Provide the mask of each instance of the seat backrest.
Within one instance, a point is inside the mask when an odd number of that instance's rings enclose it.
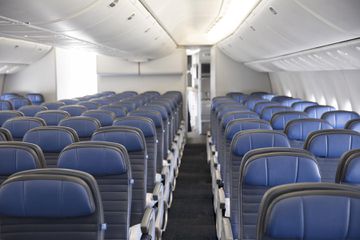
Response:
[[[63,102],[67,105],[75,105],[80,101],[77,99],[62,99],[58,101]]]
[[[13,141],[13,139],[10,131],[7,129],[0,127],[0,142],[5,141]]]
[[[349,120],[360,118],[359,114],[355,112],[351,111],[338,110],[334,111],[330,111],[323,114],[321,118],[329,122],[334,128],[339,129],[344,129],[346,124]]]
[[[16,110],[23,106],[27,105],[31,105],[31,103],[29,99],[22,97],[19,97],[10,99],[9,100],[11,103],[14,109]]]
[[[314,106],[310,106],[304,109],[306,110],[304,110],[307,114],[308,112],[309,117],[314,118],[318,118],[320,119],[325,112],[331,111],[335,111],[336,109],[334,107],[325,105],[316,105]]]
[[[278,103],[274,102],[259,102],[255,105],[254,110],[257,114],[261,114],[261,113],[265,107],[272,106],[282,106]]]
[[[321,179],[316,159],[313,155],[303,149],[281,148],[264,148],[250,151],[244,156],[240,167],[239,190],[239,211],[237,220],[238,226],[237,232],[240,232],[240,239],[256,239],[256,220],[258,216],[258,211],[261,200],[266,191],[275,186],[293,183],[310,182],[320,182]]]
[[[310,133],[306,140],[304,144],[304,148],[310,151],[317,157],[319,164],[322,180],[326,182],[334,182],[337,167],[339,163],[341,155],[350,150],[360,148],[360,133],[351,130],[331,129],[328,130],[321,130]]]
[[[155,179],[156,172],[160,173],[161,171],[157,171],[157,166],[161,164],[162,166],[163,159],[157,159],[157,142],[156,129],[154,123],[150,118],[138,116],[126,116],[128,117],[118,118],[114,120],[113,126],[128,126],[137,128],[141,130],[145,138],[148,159],[147,164],[147,191],[150,192],[154,189]]]
[[[1,100],[9,100],[13,98],[16,98],[21,97],[23,96],[17,93],[13,93],[9,92],[7,93],[5,93],[1,94],[0,99]]]
[[[44,156],[41,150],[37,145],[29,143],[21,142],[0,142],[0,153],[1,157],[0,166],[0,185],[4,181],[11,175],[15,173],[27,170],[41,168],[45,168],[46,166]]]
[[[260,98],[249,98],[246,102],[246,104],[245,104],[247,108],[253,111],[255,108],[256,104],[262,103],[266,103],[270,101]]]
[[[29,131],[29,130],[37,127],[46,126],[46,124],[44,120],[40,118],[36,117],[16,117],[18,118],[13,118],[9,119],[3,124],[3,128],[8,129],[11,133],[12,136],[14,140],[18,141],[22,141],[23,138],[27,131]]]
[[[98,109],[96,110],[89,110],[82,113],[82,116],[90,117],[98,119],[102,127],[106,126],[110,126],[112,125],[115,118],[115,114],[113,112],[106,110],[102,110]]]
[[[21,112],[16,110],[3,110],[1,111],[0,112],[0,126],[2,126],[4,122],[11,118],[21,117],[25,115]]]
[[[45,106],[35,105],[26,105],[21,107],[17,110],[23,113],[25,115],[23,116],[34,117],[38,112],[48,110]]]
[[[272,117],[275,113],[284,112],[294,111],[291,107],[281,106],[267,106],[269,107],[264,107],[262,112],[261,115],[261,119],[263,119],[267,121],[270,121]]]
[[[126,126],[115,126],[111,127],[105,127],[101,128],[94,133],[91,140],[94,141],[99,141],[112,142],[120,144],[124,146],[128,152],[131,166],[132,174],[134,179],[132,200],[131,221],[130,225],[134,225],[140,223],[142,218],[146,203],[147,177],[147,170],[146,149],[145,140],[141,130],[133,127]]]
[[[360,193],[357,187],[337,184],[321,183],[304,183],[302,184],[289,184],[272,188],[267,192],[262,200],[259,215],[257,227],[257,240],[264,240],[293,239],[302,239],[306,240],[321,239],[333,240],[344,239],[360,239],[360,233],[358,225],[360,217],[357,213],[360,211]]]
[[[296,111],[303,111],[308,107],[312,106],[316,106],[319,105],[315,102],[307,101],[298,101],[300,102],[296,102],[291,105],[292,108]]]
[[[115,118],[121,117],[125,117],[127,115],[127,111],[126,108],[119,106],[110,105],[106,105],[101,107],[98,109],[105,110],[115,113],[113,114],[115,114]]]
[[[70,114],[64,111],[60,110],[44,110],[46,111],[42,111],[35,114],[35,117],[38,117],[44,120],[45,121],[47,126],[57,126],[61,120],[65,119],[70,117]]]
[[[86,101],[80,101],[76,104],[79,105],[86,107],[88,110],[92,110],[97,109],[101,106],[100,105],[94,102]]]
[[[16,239],[43,240],[53,239],[54,240],[99,240],[103,239],[105,227],[101,197],[95,179],[90,175],[84,172],[62,169],[37,169],[20,172],[13,175],[0,186],[0,213],[1,219],[0,238],[4,240]]]
[[[64,102],[45,102],[40,105],[47,107],[49,111],[50,110],[57,110],[61,107],[66,105],[65,104]]]
[[[62,110],[67,112],[71,115],[69,116],[78,116],[83,115],[81,114],[88,110],[85,106],[79,105],[66,105],[59,108],[59,110]]]
[[[230,215],[233,232],[234,236],[238,236],[236,219],[238,211],[238,205],[239,201],[238,196],[238,191],[239,171],[243,156],[248,152],[252,150],[260,148],[273,147],[291,147],[285,134],[277,131],[269,130],[246,130],[240,132],[235,135],[231,143],[231,154],[230,159],[227,160],[227,169],[229,169],[227,176],[225,179],[226,180],[224,184],[230,186]]]
[[[296,98],[288,98],[286,99],[280,100],[279,103],[284,106],[290,107],[295,103],[303,101],[302,99]]]
[[[295,119],[301,119],[308,118],[308,116],[306,113],[297,111],[290,111],[288,112],[281,112],[275,113],[272,117],[270,121],[273,129],[276,130],[284,130],[288,122]]]
[[[35,144],[39,146],[42,150],[44,154],[46,162],[48,167],[56,167],[59,153],[67,146],[71,144],[79,141],[78,137],[75,131],[71,128],[60,126],[47,126],[45,127],[40,127],[34,128],[28,131],[24,136],[23,141]]]
[[[80,141],[90,140],[91,137],[94,132],[101,127],[100,122],[95,118],[81,116],[77,116],[75,117],[71,117],[64,119],[59,122],[59,126],[62,126],[69,127],[75,130],[78,135]]]
[[[33,105],[39,105],[43,103],[44,101],[45,100],[43,95],[39,93],[28,93],[27,95],[26,93],[26,98],[30,100]]]
[[[6,100],[0,100],[0,108],[1,112],[3,110],[13,110],[13,107],[10,101]]]
[[[275,102],[282,103],[280,102],[287,100],[287,99],[291,99],[293,98],[288,96],[276,95],[278,96],[274,96],[271,101],[274,102]]]
[[[346,129],[354,130],[355,131],[360,132],[360,119],[353,119],[351,120],[350,120],[346,123],[345,128]]]
[[[132,179],[131,168],[128,155],[125,147],[117,143],[105,142],[97,142],[82,142],[71,144],[64,149],[59,156],[58,163],[58,168],[72,169],[86,172],[95,177],[100,190],[104,211],[105,221],[107,225],[107,229],[105,233],[105,239],[129,239],[129,234],[131,205],[132,187]]]
[[[342,155],[340,162],[337,169],[335,182],[337,183],[341,183],[355,185],[360,185],[360,174],[359,176],[360,168],[360,149],[355,149],[347,152]]]

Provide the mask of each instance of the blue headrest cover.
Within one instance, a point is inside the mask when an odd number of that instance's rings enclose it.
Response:
[[[269,147],[290,147],[289,141],[286,136],[282,133],[274,131],[264,130],[247,130],[240,132],[236,135],[235,135],[231,143],[232,154],[238,156],[242,156],[249,151],[255,149]]]
[[[222,127],[225,129],[228,123],[233,120],[238,119],[246,119],[244,118],[253,119],[259,119],[259,115],[253,112],[235,112],[231,114],[230,113],[223,116],[221,123],[222,123]]]
[[[220,121],[222,117],[226,114],[230,112],[241,111],[245,112],[249,112],[250,111],[242,106],[231,106],[233,107],[228,107],[219,109],[218,113],[217,114],[218,121],[219,119]]]
[[[112,131],[107,131],[95,132],[90,140],[95,141],[105,141],[118,143],[122,145],[126,148],[128,152],[135,152],[144,150],[145,148],[144,144],[140,136],[134,132],[127,132],[114,130]]]
[[[10,176],[11,174],[27,170],[34,169],[38,168],[37,163],[38,159],[36,159],[34,155],[29,152],[29,150],[26,150],[19,147],[19,148],[12,146],[8,146],[10,147],[1,147],[0,150],[1,161],[0,162],[0,176]]]
[[[255,159],[253,159],[246,164],[243,174],[245,180],[243,183],[244,185],[263,186],[271,187],[284,184],[304,182],[320,182],[321,179],[318,166],[315,159],[309,157],[293,154],[278,154],[274,153],[264,154]]]
[[[295,119],[299,119],[308,118],[307,114],[306,113],[293,111],[294,112],[287,112],[281,113],[281,112],[274,115],[273,116],[271,120],[271,124],[274,130],[283,130],[288,122]]]
[[[344,153],[352,149],[360,148],[360,135],[356,134],[356,132],[352,133],[339,131],[339,132],[326,133],[330,130],[322,130],[312,133],[309,137],[309,143],[307,139],[306,148],[317,157],[334,158],[339,158]]]
[[[11,110],[12,108],[12,106],[10,102],[5,100],[0,100],[0,110]]]
[[[253,110],[254,109],[256,104],[261,103],[265,103],[270,101],[260,98],[253,98],[255,99],[249,99],[246,103],[246,105],[249,109]]]
[[[241,131],[246,130],[257,129],[261,129],[272,130],[272,128],[270,124],[266,122],[260,120],[258,121],[235,121],[237,120],[234,121],[229,123],[226,128],[225,133],[226,139],[228,140],[232,140],[235,134]]]
[[[349,121],[346,125],[346,129],[350,129],[355,131],[360,132],[360,119],[354,119],[353,121]]]
[[[291,107],[294,103],[302,101],[301,99],[295,98],[291,98],[289,99],[285,99],[280,101],[280,103],[284,106],[286,106]]]
[[[107,105],[108,106],[104,106],[99,109],[110,111],[115,113],[116,117],[122,117],[126,116],[127,112],[125,108],[123,107]]]
[[[270,121],[272,117],[275,113],[286,111],[286,112],[294,110],[289,107],[283,106],[268,106],[270,107],[266,107],[263,109],[261,118],[266,120]]]
[[[360,117],[356,112],[346,111],[332,111],[330,112],[324,113],[321,118],[329,122],[335,128],[345,128],[346,123],[350,120],[355,119]]]
[[[294,120],[288,123],[286,127],[285,131],[287,135],[290,140],[305,141],[309,134],[315,131],[320,130],[332,129],[333,127],[327,122],[323,120],[317,119],[301,119],[297,120]]]
[[[26,119],[18,118],[14,118],[6,121],[3,125],[3,127],[9,130],[14,138],[22,138],[28,130],[29,130],[36,127],[44,126],[45,124],[42,123],[43,120],[39,121],[34,119]]]
[[[97,119],[94,121],[95,119],[84,117],[73,117],[66,119],[62,120],[59,124],[59,126],[64,126],[72,128],[76,131],[79,137],[84,138],[91,137],[92,134],[98,129],[100,124]]]
[[[335,109],[335,108],[331,106],[317,105],[315,106],[311,106],[306,108],[305,111],[306,112],[308,113],[309,117],[316,118],[321,118],[322,114],[329,111],[334,111]]]
[[[354,214],[360,212],[360,199],[357,197],[336,195],[336,191],[331,194],[321,193],[317,194],[316,191],[310,195],[298,195],[294,196],[290,195],[286,197],[277,200],[268,211],[268,217],[266,229],[266,235],[272,239],[325,239],[329,240],[348,239],[359,239],[360,235],[358,224],[360,221],[360,214]]]
[[[26,133],[23,139],[24,142],[27,142],[32,143],[37,145],[41,148],[44,153],[58,153],[62,151],[65,147],[75,142],[74,136],[69,132],[65,130],[57,129],[32,129]]]
[[[297,102],[293,103],[292,107],[293,107],[295,111],[303,111],[308,107],[313,106],[317,106],[318,104],[314,102],[306,101],[300,101],[302,102]]]
[[[347,162],[346,171],[344,174],[343,181],[341,182],[344,182],[348,184],[351,184],[360,185],[360,173],[359,175],[360,169],[360,157],[358,156],[354,157],[353,157]]]
[[[162,125],[162,118],[160,114],[157,114],[153,111],[137,111],[129,113],[129,116],[139,116],[146,117],[152,119],[156,127],[161,127]]]
[[[142,110],[147,110],[158,111],[160,112],[163,119],[164,120],[168,119],[168,113],[166,109],[159,105],[158,106],[156,105],[148,105],[142,108],[139,109]]]
[[[265,107],[272,106],[277,106],[281,105],[279,103],[271,102],[261,102],[257,103],[254,107],[254,111],[259,114],[261,114],[261,113]]]
[[[141,130],[143,133],[145,137],[151,137],[155,136],[156,132],[156,130],[154,127],[154,125],[149,122],[145,120],[137,119],[133,119],[124,117],[116,120],[113,125],[116,126],[130,126],[135,127]]]
[[[56,110],[62,106],[66,105],[62,102],[47,102],[49,103],[44,103],[41,105],[45,106],[50,110]]]
[[[127,167],[125,157],[122,153],[111,148],[101,147],[84,146],[74,147],[70,146],[61,153],[58,160],[58,167],[61,168],[72,169],[86,172],[94,176],[100,176],[119,175],[123,174],[127,172]]]
[[[83,116],[92,117],[98,119],[101,123],[103,125],[112,125],[113,123],[114,117],[115,119],[115,114],[112,112],[105,110],[88,110],[81,115]]]
[[[95,212],[95,206],[91,191],[85,183],[79,180],[79,182],[62,180],[43,180],[38,179],[34,180],[26,180],[12,181],[0,186],[0,215],[4,216],[13,217],[38,218],[56,218],[81,217],[90,215]]]

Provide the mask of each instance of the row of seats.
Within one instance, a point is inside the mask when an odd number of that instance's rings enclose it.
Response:
[[[324,216],[320,214],[315,216],[307,214],[313,220],[304,223],[304,202],[310,201],[308,205],[316,208],[320,201],[312,201],[313,197],[299,201],[302,195],[296,200],[291,200],[292,206],[287,202],[280,206],[281,210],[274,212],[269,221],[268,215],[273,208],[274,202],[268,205],[275,195],[280,197],[292,196],[292,192],[308,189],[310,195],[328,189],[347,189],[349,186],[340,186],[334,183],[350,183],[350,181],[342,181],[338,179],[350,179],[346,175],[339,176],[347,155],[360,150],[360,133],[356,131],[342,128],[360,122],[359,117],[356,113],[348,111],[336,111],[333,107],[323,106],[293,98],[258,92],[250,95],[238,93],[230,93],[226,96],[214,98],[212,102],[211,115],[211,130],[208,134],[208,160],[210,165],[214,198],[214,210],[216,214],[216,222],[218,239],[337,239],[346,238],[341,235],[341,231],[346,231],[346,226],[341,223],[325,226],[319,224]],[[333,202],[333,196],[340,193],[332,193],[320,198]],[[348,173],[352,172],[352,179],[360,169],[354,165]],[[330,203],[327,208],[315,212],[319,213],[333,210]],[[349,211],[343,209],[339,212],[335,211],[331,213],[334,218],[342,211]],[[344,195],[343,198],[352,199],[351,195]],[[360,237],[359,233],[353,231],[354,236]],[[316,227],[324,227],[318,231]],[[312,225],[307,227],[305,233],[304,226]],[[353,184],[360,184],[354,180]],[[298,213],[300,207],[302,212]],[[359,200],[354,198],[355,202]]]
[[[34,105],[39,105],[43,103],[44,102],[44,98],[42,94],[36,93],[29,93],[24,96],[20,94],[16,93],[5,93],[0,96],[0,110],[14,110],[18,109],[23,106]]]
[[[9,231],[2,231],[1,239],[48,239],[53,236],[55,231],[60,231],[54,239],[141,239],[160,238],[167,225],[167,213],[172,201],[172,194],[185,141],[185,128],[181,118],[182,98],[179,92],[168,92],[161,96],[154,91],[139,95],[131,94],[119,103],[136,103],[136,107],[115,119],[115,113],[111,112],[112,118],[107,125],[102,122],[105,118],[101,113],[88,116],[69,116],[59,121],[58,126],[46,126],[47,121],[38,117],[15,117],[6,121],[0,131],[4,141],[3,145],[9,159],[2,165],[7,174],[3,174],[5,182],[0,187],[0,211],[4,208],[4,214],[9,222],[14,223],[14,218],[20,218],[18,223],[26,227],[22,229],[15,227]],[[54,200],[75,198],[75,203],[68,209],[69,202]],[[22,186],[30,186],[25,193],[20,193],[21,187],[16,179],[21,179]],[[38,155],[38,160],[31,160],[31,155],[25,149]],[[32,197],[11,196],[12,191]],[[35,197],[45,197],[49,202],[42,208],[46,201],[42,200],[37,201]],[[40,180],[44,187],[35,192]],[[12,132],[17,142],[5,142],[12,139]],[[46,198],[48,194],[61,197]],[[19,201],[10,201],[13,197],[21,199]],[[87,96],[87,100],[98,99]],[[111,97],[121,94],[110,93]],[[7,229],[5,223],[0,229]],[[77,223],[79,228],[70,226]],[[14,188],[8,187],[8,181]],[[5,199],[2,205],[1,195]],[[35,126],[37,122],[41,126]],[[9,179],[14,179],[14,183]]]

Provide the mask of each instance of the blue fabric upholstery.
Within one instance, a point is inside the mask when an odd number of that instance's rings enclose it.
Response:
[[[3,110],[1,111],[0,112],[0,126],[2,126],[4,122],[6,122],[8,119],[13,118],[25,116],[20,111],[12,110]]]
[[[14,109],[17,110],[21,107],[23,106],[30,105],[31,105],[30,99],[29,101],[27,98],[21,97],[17,97],[19,98],[13,98],[8,100],[11,102],[11,103]]]
[[[78,142],[80,143],[75,143],[68,146],[63,150],[59,156],[58,163],[58,167],[61,168],[73,169],[83,171],[89,173],[94,176],[104,176],[119,175],[127,173],[128,169],[128,157],[125,152],[117,150],[122,146],[116,146],[116,148],[111,145],[118,145],[114,143],[111,144],[102,142]]]
[[[38,105],[42,104],[45,100],[43,95],[39,93],[28,93],[27,95],[26,93],[26,98],[30,100],[33,105]]]
[[[247,100],[245,105],[251,110],[255,110],[254,109],[256,105],[257,104],[262,103],[266,103],[270,101],[260,98],[251,98]]]
[[[239,119],[233,120],[228,123],[226,127],[225,133],[225,137],[226,139],[231,141],[236,134],[241,131],[246,130],[255,129],[259,129],[272,130],[272,128],[270,124],[266,121],[258,119],[253,119],[246,118],[242,119]]]
[[[267,121],[270,121],[272,117],[275,113],[284,112],[294,111],[291,107],[281,106],[269,106],[264,108],[261,114],[261,119],[263,119]]]
[[[62,99],[58,101],[63,102],[67,105],[75,105],[80,101],[77,99]]]
[[[272,106],[282,106],[278,103],[274,102],[260,102],[256,104],[254,108],[254,111],[258,114],[260,115],[265,107]]]
[[[345,128],[348,129],[353,130],[359,132],[360,132],[360,119],[351,119],[353,120],[349,120],[346,124]]]
[[[310,151],[316,156],[318,160],[322,178],[322,181],[329,182],[334,182],[337,167],[339,163],[341,155],[350,150],[360,148],[360,133],[355,132],[350,130],[345,130],[333,129],[331,130],[322,130],[316,131],[310,134],[307,139],[304,145],[304,148]]]
[[[281,103],[281,102],[289,99],[293,99],[291,98],[293,97],[283,96],[279,95],[281,96],[274,96],[271,101],[274,102],[276,102]]]
[[[84,183],[80,181],[58,180],[27,179],[27,180],[16,179],[11,181],[7,181],[2,184],[0,188],[0,215],[10,217],[19,217],[34,218],[38,217],[43,218],[60,218],[88,216],[95,212],[95,205],[89,187]]]
[[[23,116],[34,117],[38,112],[48,110],[45,106],[35,105],[25,105],[27,106],[23,106],[18,109],[18,111],[22,112],[25,115]]]
[[[87,108],[85,106],[79,105],[66,105],[59,108],[59,110],[62,110],[67,112],[71,115],[69,116],[79,116],[86,111],[87,111]]]
[[[0,141],[13,141],[13,139],[10,131],[7,129],[0,127]]]
[[[156,127],[160,127],[163,126],[163,123],[161,114],[159,112],[150,110],[145,110],[147,111],[134,111],[130,113],[129,112],[129,116],[140,116],[152,119]]]
[[[281,148],[264,148],[250,151],[243,158],[240,169],[239,188],[239,211],[237,221],[239,225],[238,231],[241,235],[240,239],[256,239],[256,228],[258,211],[262,197],[267,190],[272,187],[290,183],[311,182],[320,182],[321,178],[315,157],[311,154],[301,149]]]
[[[46,111],[37,112],[35,116],[40,118],[44,120],[45,121],[47,126],[57,126],[61,120],[65,119],[70,117],[70,114],[64,111],[60,110],[44,110]]]
[[[298,98],[287,98],[289,99],[284,99],[280,101],[279,101],[281,105],[289,107],[291,107],[294,103],[301,102],[302,100]]]
[[[32,129],[37,127],[46,126],[46,124],[44,120],[40,118],[34,117],[16,117],[18,118],[13,118],[9,119],[3,124],[3,128],[8,129],[15,140],[22,140],[26,132]]]
[[[115,118],[115,114],[112,112],[105,110],[88,110],[83,113],[82,116],[91,117],[98,119],[100,122],[101,126],[110,126],[112,125]]]
[[[127,117],[119,118],[114,121],[113,125],[116,126],[131,126],[137,128],[139,128],[143,133],[145,138],[146,137],[152,137],[156,135],[156,131],[155,126],[152,120],[152,119],[144,117],[134,116],[129,116]]]
[[[145,149],[144,141],[141,137],[136,130],[136,128],[130,127],[119,126],[116,126],[112,127],[103,127],[97,130],[93,135],[91,139],[93,141],[105,141],[118,143],[122,145],[126,148],[128,152],[134,152],[141,151]]]
[[[338,183],[342,183],[356,185],[360,185],[360,149],[354,149],[343,154],[337,169],[336,178],[336,182]]]
[[[287,135],[289,139],[289,140],[304,141],[305,141],[309,134],[315,131],[320,130],[332,129],[333,128],[327,121],[320,119],[310,118],[306,118],[308,119],[297,119],[289,121],[284,131]]]
[[[127,111],[126,108],[118,106],[106,105],[101,107],[98,109],[109,111],[114,113],[116,118],[121,117],[123,117],[127,115]]]
[[[221,107],[217,109],[217,119],[220,120],[221,120],[224,115],[230,112],[240,111],[245,112],[249,112],[249,111],[244,105],[236,104],[230,104]]]
[[[86,101],[80,101],[76,104],[79,105],[86,107],[89,111],[90,110],[98,109],[98,108],[100,105],[94,102]]]
[[[13,110],[13,107],[10,101],[4,100],[0,100],[0,108],[1,112],[3,110]]]
[[[231,121],[238,119],[259,119],[259,115],[258,115],[254,112],[249,111],[243,112],[245,111],[233,111],[235,112],[231,112],[227,113],[222,117],[220,126],[225,129],[228,123]]]
[[[296,102],[291,105],[292,108],[296,111],[303,111],[308,107],[315,106],[319,105],[315,102],[307,101],[298,101],[300,102]]]
[[[318,118],[320,119],[324,113],[329,111],[333,111],[337,110],[335,108],[331,106],[321,105],[314,105],[316,106],[312,106],[305,108],[304,112],[308,113],[308,114],[310,118]]]
[[[307,184],[291,184],[279,187],[273,188],[267,193],[262,202],[257,232],[257,239],[262,240],[295,239],[302,239],[306,240],[321,239],[333,240],[344,239],[360,239],[360,229],[357,224],[360,222],[360,214],[354,214],[360,212],[360,193],[355,187],[336,184],[312,183]]]
[[[3,93],[2,95],[1,93],[0,100],[9,100],[13,98],[17,98],[22,97],[22,95],[15,93]]]
[[[295,111],[292,111],[288,112],[279,112],[274,114],[271,119],[271,124],[273,129],[276,130],[284,130],[288,122],[295,119],[301,119],[308,118],[308,116],[306,113],[302,112]]]
[[[349,111],[338,110],[336,111],[330,111],[323,114],[321,118],[329,122],[334,128],[339,129],[344,129],[346,124],[349,120],[360,118],[359,114],[355,113],[357,112]]]
[[[65,103],[61,102],[46,102],[40,105],[47,107],[49,111],[50,110],[58,110],[60,107],[65,106]]]
[[[63,126],[72,128],[76,131],[80,139],[86,139],[91,138],[92,134],[98,129],[101,127],[100,123],[97,119],[89,117],[79,116],[75,117],[71,117],[64,119],[59,122],[59,126]]]

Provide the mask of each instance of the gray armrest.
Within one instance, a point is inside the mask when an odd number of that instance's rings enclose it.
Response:
[[[163,193],[163,184],[161,183],[157,183],[154,188],[153,191],[153,200],[155,201],[159,201],[160,198],[161,200]]]
[[[223,218],[222,225],[223,225],[222,228],[221,240],[233,240],[233,235],[231,227],[231,224],[229,218]]]
[[[223,188],[219,188],[218,191],[219,200],[218,198],[220,209],[225,210],[226,208],[225,198],[225,194]]]
[[[164,166],[162,169],[161,174],[162,179],[162,183],[165,184],[165,180],[168,176],[169,172],[169,168],[168,166]]]
[[[223,182],[222,180],[220,171],[217,169],[215,171],[215,175],[216,183],[219,187],[219,188],[223,187]]]
[[[155,210],[152,208],[146,208],[146,209],[141,222],[141,230],[142,234],[149,234],[149,233],[154,226],[155,222]]]

